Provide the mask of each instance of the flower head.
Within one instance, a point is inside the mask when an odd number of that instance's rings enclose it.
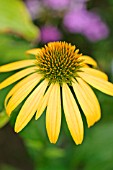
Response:
[[[94,93],[91,88],[88,84],[109,95],[113,96],[113,84],[109,82],[106,74],[96,69],[97,63],[93,59],[88,56],[83,55],[79,54],[79,50],[72,45],[65,42],[51,42],[46,45],[40,49],[33,49],[26,52],[29,54],[34,54],[37,58],[33,60],[28,60],[18,61],[13,63],[0,66],[0,72],[4,72],[22,69],[2,82],[0,84],[0,90],[11,84],[19,80],[20,80],[10,91],[6,97],[5,102],[5,106],[7,114],[11,115],[12,111],[27,97],[17,117],[15,125],[15,131],[18,132],[22,130],[28,123],[36,112],[36,120],[40,117],[46,108],[46,126],[47,132],[50,142],[55,143],[57,140],[60,132],[61,120],[61,108],[63,109],[68,127],[73,138],[76,144],[82,143],[84,131],[82,118],[76,100],[78,100],[81,108],[85,114],[88,126],[89,127],[99,120],[101,116],[100,106],[98,101]]]

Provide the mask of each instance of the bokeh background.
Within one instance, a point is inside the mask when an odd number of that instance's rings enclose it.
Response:
[[[29,56],[25,54],[26,50],[37,47],[41,47],[46,43],[50,41],[67,41],[77,46],[83,54],[93,57],[99,63],[99,69],[107,73],[111,82],[113,82],[113,0],[0,0],[0,65],[14,61],[32,58],[34,56]],[[0,170],[61,170],[113,170],[113,98],[102,93],[94,89],[95,92],[98,97],[102,111],[102,116],[101,120],[88,130],[84,115],[82,114],[84,123],[85,135],[83,143],[78,146],[74,143],[68,131],[64,116],[62,118],[62,126],[58,142],[54,145],[49,143],[46,132],[45,125],[45,113],[37,122],[33,119],[18,135],[14,132],[13,128],[15,120],[21,105],[16,109],[14,111],[9,119],[6,114],[4,108],[4,100],[7,93],[11,88],[11,86],[0,91]],[[0,81],[12,74],[13,73],[0,74]]]

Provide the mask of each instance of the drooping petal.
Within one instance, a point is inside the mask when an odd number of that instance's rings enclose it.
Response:
[[[61,123],[61,107],[60,92],[60,85],[57,83],[55,83],[53,87],[49,97],[47,109],[46,116],[46,127],[48,136],[51,143],[56,143],[57,140],[59,135]]]
[[[10,99],[6,107],[6,111],[9,116],[13,110],[26,98],[24,97],[28,97],[27,96],[33,89],[38,83],[41,79],[41,76],[37,74],[37,76],[33,79],[27,82],[22,86],[20,86],[20,87],[14,94]]]
[[[113,96],[113,84],[109,82],[94,76],[92,76],[83,72],[79,72],[78,75],[88,83],[92,86],[101,91],[104,93],[108,94],[109,95]]]
[[[88,127],[92,126],[95,122],[99,120],[101,116],[100,106],[96,97],[94,93],[90,87],[80,78],[77,78],[77,81],[73,80],[73,81],[72,85],[76,96],[81,107],[86,117],[88,125]]]
[[[38,107],[35,119],[37,120],[41,115],[44,111],[48,103],[49,97],[52,89],[54,85],[55,84],[51,84],[48,89],[44,96],[43,97],[43,98],[40,102]]]
[[[95,69],[91,68],[81,68],[81,72],[82,70],[83,72],[88,74],[92,76],[93,76],[106,80],[108,80],[108,77],[105,73]]]
[[[80,112],[79,111],[78,107],[74,98],[67,84],[65,83],[63,83],[62,90],[63,102],[63,106],[66,119],[67,124],[74,141],[75,141],[76,144],[81,144],[83,139],[83,124]]]
[[[29,66],[35,65],[35,61],[37,60],[23,60],[21,61],[14,62],[12,63],[6,64],[2,66],[0,66],[0,72],[7,72],[19,69]]]
[[[24,104],[20,111],[18,116],[17,117],[15,125],[15,132],[18,132],[22,130],[28,123],[32,118],[34,115],[37,109],[39,104],[42,99],[44,93],[47,87],[48,83],[48,81],[46,80],[44,80],[31,94],[27,99]]]
[[[2,82],[0,84],[0,89],[2,89],[6,87],[7,86],[8,86],[13,83],[26,76],[34,72],[36,72],[37,68],[38,67],[29,67],[31,68],[27,68],[16,73],[6,79]]]
[[[5,99],[5,109],[7,104],[7,103],[9,99],[16,91],[22,87],[24,87],[22,86],[33,79],[35,79],[37,77],[37,73],[34,73],[30,75],[23,79],[19,82],[10,90]]]
[[[29,54],[37,55],[41,50],[40,48],[39,48],[33,48],[35,49],[27,50],[26,53]]]
[[[90,65],[91,65],[95,67],[97,67],[97,65],[96,61],[92,58],[88,56],[84,55],[79,58],[84,61],[82,62]]]

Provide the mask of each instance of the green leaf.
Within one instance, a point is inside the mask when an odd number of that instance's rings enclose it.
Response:
[[[27,50],[31,48],[32,48],[30,43],[29,43],[26,41],[14,36],[15,35],[5,35],[1,34],[0,37],[0,43],[1,41],[0,46],[0,65],[11,62],[23,59],[29,59],[30,56],[26,55],[25,52]]]
[[[112,169],[113,165],[113,160],[112,162],[113,154],[113,134],[112,136],[113,130],[113,120],[112,123],[104,123],[102,122],[97,124],[93,127],[88,130],[87,129],[86,136],[83,143],[79,147],[74,150],[73,151],[73,161],[75,158],[76,162],[76,167],[78,163],[78,167],[79,166],[81,165],[81,161],[84,170],[105,170]]]
[[[38,38],[39,30],[36,26],[32,23],[31,18],[22,0],[0,0],[0,32],[10,32],[18,34],[28,40],[31,41],[37,38]]]
[[[0,128],[1,128],[7,124],[9,120],[9,118],[6,114],[4,110],[1,112],[0,113]]]
[[[55,147],[48,147],[45,151],[45,156],[52,159],[61,158],[65,156],[65,152],[64,149],[59,148]]]

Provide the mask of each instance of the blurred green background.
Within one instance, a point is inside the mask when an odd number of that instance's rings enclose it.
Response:
[[[101,70],[107,73],[111,82],[113,82],[113,0],[57,0],[0,0],[0,65],[7,63],[32,57],[25,54],[25,51],[32,48],[39,47],[50,41],[58,41],[56,40],[66,41],[76,45],[76,47],[84,54],[92,56],[98,63]],[[20,106],[13,112],[10,119],[7,116],[4,109],[4,100],[7,93],[11,88],[11,86],[0,91],[0,170],[61,170],[113,170],[113,98],[95,90],[95,92],[98,97],[102,111],[102,116],[101,120],[88,130],[84,114],[83,117],[85,132],[84,142],[78,146],[73,142],[68,130],[64,116],[62,119],[62,126],[58,142],[54,145],[49,143],[46,132],[45,125],[45,114],[37,121],[33,120],[18,134],[15,133],[13,129],[14,123],[19,110]],[[0,81],[1,81],[13,73],[0,74]]]

